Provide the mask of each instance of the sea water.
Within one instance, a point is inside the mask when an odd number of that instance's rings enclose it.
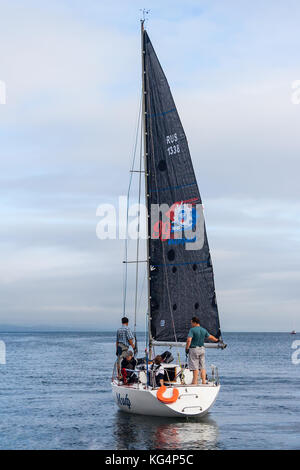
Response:
[[[291,357],[295,350],[292,346],[299,336],[286,333],[224,333],[224,339],[228,346],[225,350],[206,350],[206,364],[218,365],[221,383],[221,390],[216,402],[208,416],[202,419],[175,419],[132,415],[119,411],[112,398],[110,382],[115,355],[115,333],[0,333],[0,339],[6,346],[6,363],[0,365],[0,449],[218,449],[300,449],[300,365]],[[144,338],[139,334],[140,356],[143,356]],[[172,354],[176,357],[177,351],[173,349]]]

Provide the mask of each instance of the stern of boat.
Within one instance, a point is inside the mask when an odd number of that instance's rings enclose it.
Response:
[[[139,379],[138,383],[131,385],[125,385],[116,378],[111,382],[114,401],[121,410],[129,413],[155,416],[172,417],[205,416],[214,404],[220,390],[219,380],[216,376],[216,369],[214,366],[213,371],[214,371],[213,378],[205,384],[200,384],[194,385],[180,382],[179,378],[174,383],[166,382],[166,389],[163,394],[159,393],[159,388],[150,387],[147,383],[147,378],[144,371],[139,372]],[[172,399],[175,390],[179,391],[174,394],[178,396],[175,401],[171,403],[167,403],[168,399]],[[190,379],[188,368],[184,373],[186,382]],[[176,367],[173,363],[171,366]]]

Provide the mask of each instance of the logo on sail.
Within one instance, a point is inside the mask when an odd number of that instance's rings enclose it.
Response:
[[[155,239],[159,238],[163,241],[168,240],[169,244],[190,242],[194,242],[196,238],[190,239],[182,236],[182,232],[186,233],[194,230],[196,226],[197,214],[195,203],[198,198],[193,198],[188,200],[175,202],[173,205],[164,212],[163,220],[157,220],[153,226],[152,238]]]
[[[195,215],[194,217],[195,212],[194,208],[190,205],[184,204],[186,203],[180,202],[182,203],[176,203],[176,207],[174,209],[173,218],[172,222],[173,222],[172,226],[171,231],[174,232],[193,229],[195,225]]]

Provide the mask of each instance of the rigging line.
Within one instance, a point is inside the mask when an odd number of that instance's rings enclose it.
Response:
[[[139,301],[138,304],[138,309],[139,309],[141,305],[142,295],[144,291],[146,276],[147,272],[147,268],[146,267],[143,280],[141,288]]]
[[[131,170],[130,175],[127,196],[126,220],[126,228],[125,243],[124,252],[125,250],[124,257],[125,261],[127,261],[128,247],[128,230],[129,208],[129,202],[130,192],[132,181],[133,173]],[[141,94],[139,106],[137,124],[134,143],[133,152],[133,157],[131,169],[132,170],[134,169],[136,154],[138,138],[140,124],[141,118],[142,98],[142,94]],[[126,311],[127,289],[127,278],[128,270],[127,263],[125,263],[125,267],[123,273],[123,315],[125,316]]]
[[[140,295],[138,305],[138,310],[140,309],[143,296],[145,287],[145,283],[147,276],[147,267],[146,265],[144,272],[144,274],[142,284],[140,290]],[[148,330],[148,319],[146,314],[145,316],[145,321],[144,334],[145,348],[145,352],[147,348]]]
[[[140,310],[141,304],[141,302],[143,297],[145,286],[145,282],[147,275],[147,266],[144,271],[144,275],[141,287],[140,288],[140,294],[138,304],[138,310]],[[145,348],[146,350],[147,338],[147,321],[148,323],[147,314],[145,317],[145,325],[146,325],[144,329],[145,334],[144,338],[145,342]]]
[[[142,155],[143,157],[142,148],[142,136],[143,138],[142,129],[142,123],[141,121],[140,136],[140,151],[139,174],[139,181],[138,204],[138,232],[136,250],[136,275],[135,296],[134,319],[134,332],[136,333],[137,310],[138,294],[138,288],[139,268],[139,251],[140,237],[141,209],[140,204],[141,200],[141,196],[142,166]]]
[[[176,343],[177,343],[177,337],[174,319],[171,303],[170,291],[168,278],[166,266],[166,262],[165,247],[162,241],[161,240],[164,265],[165,269],[164,269],[168,296],[169,306],[171,317],[174,334],[174,338]],[[157,200],[159,200],[158,193],[158,187],[156,170],[156,166],[154,160],[154,145],[153,138],[152,123],[152,119],[149,119],[149,125],[151,129],[150,136],[151,134],[151,139],[152,153],[151,151],[152,164],[154,171],[154,177],[156,186]],[[147,93],[146,98],[148,101],[150,114],[151,116],[151,105],[149,93],[150,88],[149,83],[149,78],[146,73],[147,87]],[[178,349],[177,347],[177,351],[178,353]]]

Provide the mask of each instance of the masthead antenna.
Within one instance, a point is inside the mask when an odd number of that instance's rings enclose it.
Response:
[[[145,9],[140,9],[141,13],[141,18],[140,20],[141,22],[143,26],[146,21],[147,21],[149,13],[150,13],[150,9],[147,9],[143,8]]]

